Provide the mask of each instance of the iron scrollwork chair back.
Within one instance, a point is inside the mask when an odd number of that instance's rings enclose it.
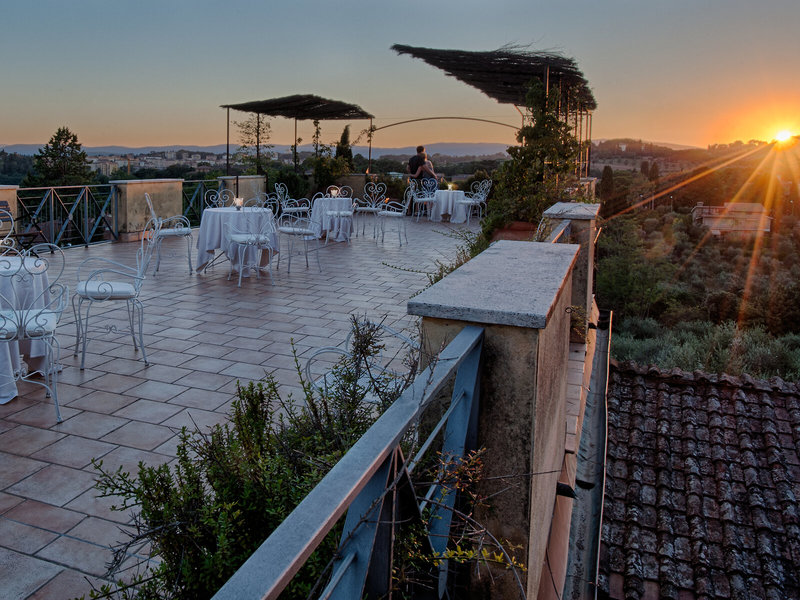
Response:
[[[206,208],[221,208],[233,205],[235,195],[233,191],[226,188],[227,189],[215,190],[208,190],[205,195]]]
[[[312,204],[310,200],[306,198],[292,199],[289,194],[287,186],[282,183],[275,183],[275,196],[280,206],[280,210],[281,214],[286,213],[309,216]]]
[[[66,306],[68,291],[67,287],[59,281],[65,269],[65,257],[60,247],[47,243],[38,243],[22,252],[10,248],[0,256],[0,340],[8,342],[15,341],[30,341],[32,356],[43,358],[37,368],[30,370],[20,362],[13,374],[14,380],[30,381],[46,388],[46,396],[53,398],[57,421],[61,422],[57,393],[57,362],[60,348],[55,334],[58,323]],[[36,349],[33,343],[42,345]]]
[[[365,184],[363,194],[361,199],[355,199],[355,214],[362,215],[365,219],[368,214],[371,214],[375,217],[373,223],[373,237],[376,237],[377,227],[377,214],[381,209],[381,207],[385,200],[387,187],[385,183],[369,181]],[[364,218],[362,221],[362,235],[364,234],[365,228]]]
[[[11,212],[0,207],[0,255],[7,249],[16,247],[15,234],[15,222]]]

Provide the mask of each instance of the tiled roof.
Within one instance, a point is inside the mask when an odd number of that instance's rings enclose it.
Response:
[[[675,371],[665,372],[626,364],[613,366],[608,393],[608,442],[600,586],[613,598],[800,598],[800,390],[797,385],[775,379],[768,381]]]

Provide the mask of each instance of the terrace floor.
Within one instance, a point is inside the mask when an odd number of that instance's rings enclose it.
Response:
[[[239,289],[236,280],[227,281],[228,262],[221,262],[204,275],[188,275],[185,241],[164,242],[160,274],[145,281],[141,296],[145,309],[145,341],[151,366],[145,367],[128,334],[98,333],[91,338],[84,372],[72,353],[75,331],[71,308],[64,312],[58,331],[63,369],[57,384],[63,422],[57,425],[53,404],[36,384],[20,383],[20,396],[0,408],[0,598],[7,600],[30,598],[70,598],[89,593],[91,582],[99,587],[111,556],[109,546],[125,538],[122,532],[131,515],[110,510],[111,501],[97,497],[92,459],[102,459],[105,468],[135,470],[138,463],[159,464],[173,460],[181,426],[206,428],[224,420],[239,381],[250,381],[273,373],[284,395],[299,391],[291,341],[300,357],[321,346],[339,344],[349,331],[351,313],[381,320],[397,329],[414,330],[415,319],[406,315],[406,300],[427,284],[426,272],[436,271],[435,261],[451,262],[460,240],[446,234],[449,226],[407,219],[409,244],[399,247],[396,233],[387,232],[385,243],[375,242],[370,235],[353,239],[351,244],[320,245],[321,274],[313,259],[308,270],[300,256],[289,275],[283,259],[273,287],[267,278],[245,280]],[[135,265],[136,242],[66,249],[67,269],[62,280],[74,290],[77,264],[89,256],[101,256]],[[124,305],[111,305],[93,312],[92,325],[124,325]]]

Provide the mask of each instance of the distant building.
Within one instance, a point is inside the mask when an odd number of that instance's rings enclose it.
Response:
[[[722,206],[706,206],[702,203],[698,203],[691,211],[694,223],[699,223],[708,228],[714,236],[733,233],[743,235],[751,235],[761,232],[770,233],[772,217],[762,204],[754,203],[726,203]]]

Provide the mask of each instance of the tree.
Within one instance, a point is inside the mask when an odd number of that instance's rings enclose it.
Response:
[[[350,169],[353,170],[353,155],[350,140],[350,134],[349,125],[346,125],[341,135],[340,141],[336,145],[336,152],[335,154],[336,158],[343,158],[347,163]]]
[[[526,124],[518,130],[517,139],[521,145],[507,149],[511,159],[503,164],[496,173],[495,197],[488,205],[483,234],[488,240],[495,229],[513,221],[538,223],[545,209],[559,201],[570,201],[570,188],[574,183],[580,144],[572,133],[570,125],[560,118],[558,89],[552,88],[548,94],[542,81],[533,80],[526,98],[527,106]]]
[[[271,134],[269,121],[264,115],[256,113],[244,121],[233,123],[239,130],[240,146],[236,152],[235,159],[243,164],[245,168],[245,173],[260,174],[264,172],[269,160],[269,152],[273,146],[268,143]]]
[[[643,160],[640,164],[640,173],[646,177],[649,177],[651,168],[649,162],[645,160]]]
[[[59,127],[49,141],[34,157],[33,172],[28,174],[21,183],[22,187],[64,186],[75,185],[87,185],[94,182],[94,174],[90,168],[87,156],[78,140],[77,135],[65,127]]]
[[[614,195],[614,173],[612,167],[607,165],[603,168],[601,179],[599,183],[599,190],[600,199],[604,201],[611,199]]]
[[[660,177],[659,167],[657,162],[653,161],[650,166],[649,172],[647,175],[650,181],[657,184]]]

